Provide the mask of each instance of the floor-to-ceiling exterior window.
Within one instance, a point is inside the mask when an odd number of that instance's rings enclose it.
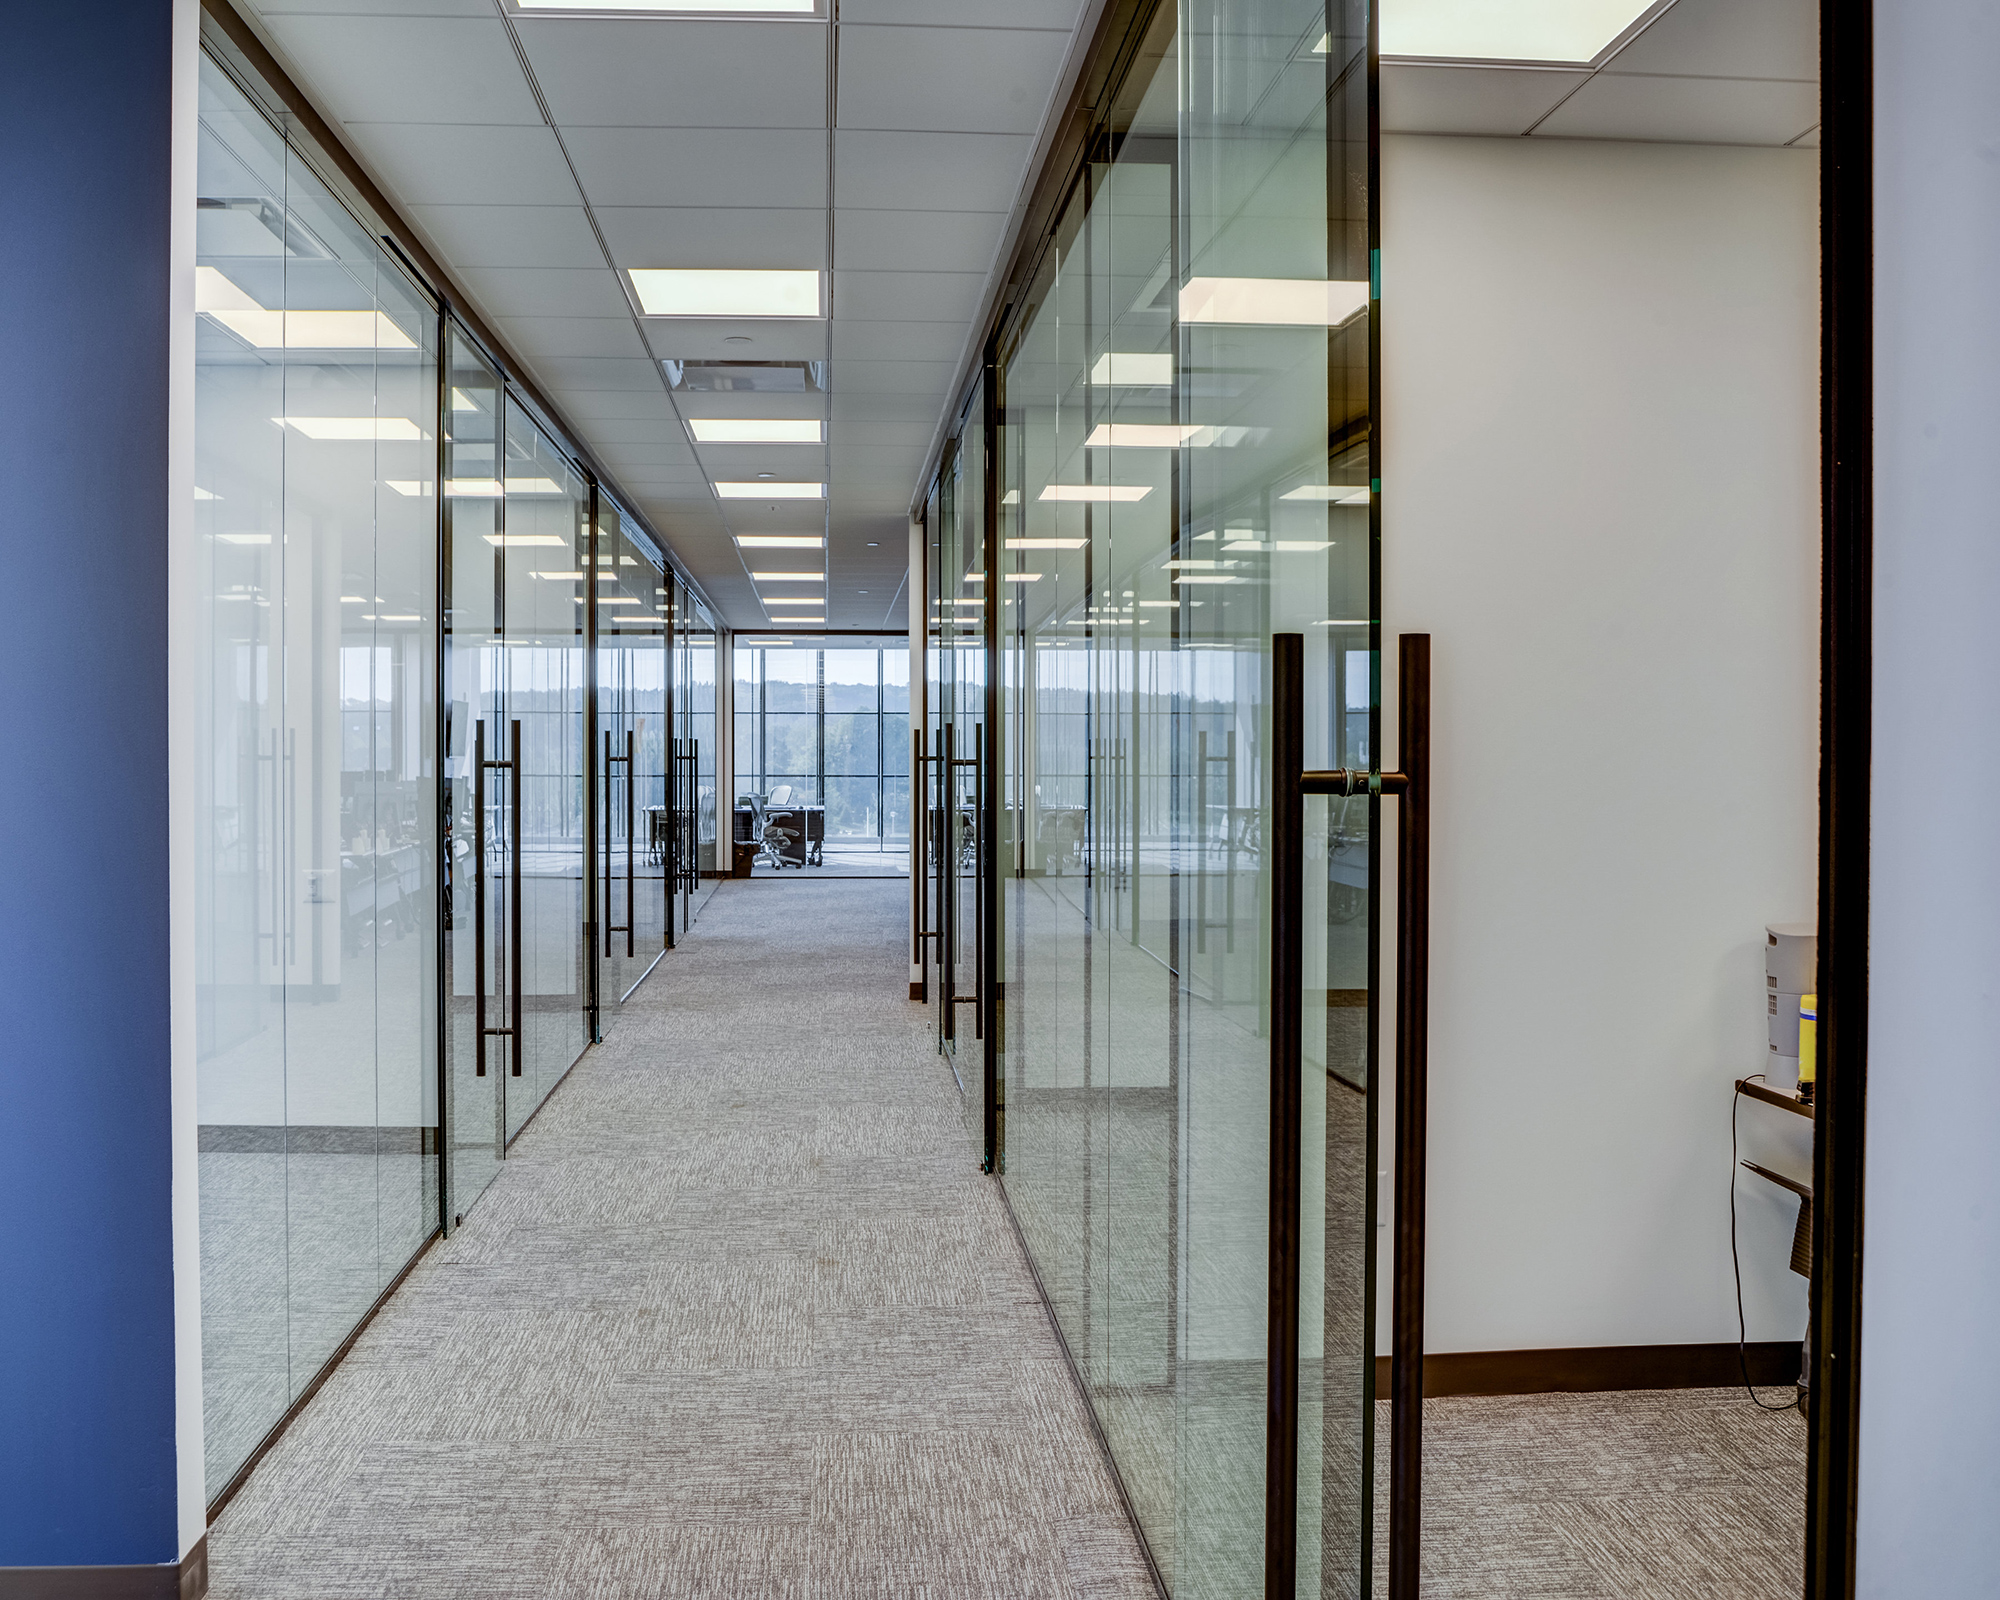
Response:
[[[803,801],[825,805],[825,852],[834,853],[894,854],[907,848],[909,833],[908,724],[908,648],[868,642],[838,647],[738,644],[734,650],[734,773],[738,792],[764,794],[786,785]]]
[[[211,1495],[226,1485],[437,1225],[437,639],[437,308],[337,201],[237,82],[207,57],[201,61],[197,236],[196,512],[202,558],[192,581],[201,712],[192,763],[201,776],[201,816],[189,820],[196,853],[196,982],[206,1474]]]
[[[1371,485],[1368,36],[1365,7],[1266,0],[1169,0],[1133,27],[1124,69],[994,342],[993,528],[982,587],[951,540],[966,487],[948,463],[932,499],[934,657],[982,604],[997,607],[998,733],[992,812],[1001,1170],[1004,1185],[1166,1586],[1175,1596],[1248,1596],[1290,1573],[1299,1594],[1355,1596],[1370,1592],[1370,1015],[1371,800],[1307,802],[1302,1081],[1277,1086],[1302,1106],[1301,1203],[1289,1213],[1272,1177],[1271,772],[1272,635],[1304,635],[1308,768],[1370,763],[1376,696]],[[1299,1257],[1297,1382],[1272,1362],[1276,1286],[1291,1251]],[[1274,1403],[1292,1408],[1297,1450],[1267,1424]]]

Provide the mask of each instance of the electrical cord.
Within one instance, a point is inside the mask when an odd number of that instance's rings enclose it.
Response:
[[[1739,1367],[1746,1393],[1759,1408],[1771,1412],[1782,1412],[1802,1409],[1801,1397],[1795,1393],[1793,1399],[1785,1404],[1773,1405],[1761,1400],[1750,1380],[1747,1362],[1747,1331],[1742,1294],[1740,1260],[1737,1241],[1737,1209],[1736,1202],[1737,1174],[1739,1170],[1737,1116],[1742,1096],[1740,1091],[1732,1094],[1730,1187],[1731,1247],[1739,1337],[1738,1345]],[[1746,1082],[1763,1078],[1765,1074],[1757,1073],[1745,1078]]]

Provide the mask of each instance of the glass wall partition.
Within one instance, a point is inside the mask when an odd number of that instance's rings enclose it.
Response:
[[[219,64],[200,62],[196,296],[196,521],[200,551],[187,639],[200,698],[190,761],[202,790],[195,848],[195,976],[206,1467],[210,1495],[226,1486],[438,1225],[436,655],[438,313]]]
[[[984,389],[979,386],[946,453],[932,502],[927,576],[931,610],[927,720],[933,802],[927,848],[932,921],[940,936],[932,943],[937,1040],[959,1086],[965,1123],[983,1167],[992,1164],[998,1142],[999,1095],[988,1069],[984,1005],[986,886],[980,863],[987,858],[986,779],[986,668],[988,657],[988,606],[986,597]]]
[[[597,729],[593,749],[598,765],[598,885],[601,1004],[607,1011],[624,1000],[659,958],[670,940],[671,764],[677,753],[669,723],[669,670],[666,577],[616,501],[600,493],[597,546]]]
[[[682,766],[680,813],[684,820],[679,836],[684,840],[680,873],[683,931],[692,921],[727,868],[718,861],[717,744],[717,678],[718,630],[705,603],[678,577],[676,610],[680,644],[677,679],[679,756]]]
[[[485,356],[454,326],[449,334],[444,536],[448,599],[444,686],[448,716],[453,878],[449,1032],[452,1215],[459,1221],[495,1173],[508,1144],[587,1044],[583,947],[586,578],[588,488],[565,456],[508,394]]]
[[[1265,0],[1183,0],[1156,9],[999,340],[995,461],[1000,757],[995,883],[1004,1184],[1169,1592],[1200,1597],[1264,1593],[1267,1572],[1294,1571],[1299,1594],[1369,1593],[1370,1435],[1370,802],[1308,801],[1301,1214],[1272,1238],[1269,795],[1270,637],[1281,631],[1307,638],[1307,766],[1369,763],[1375,698],[1370,481],[1366,10]],[[1302,1256],[1298,1445],[1267,1478],[1273,1254],[1295,1244]],[[954,600],[950,562],[933,604],[941,636]]]

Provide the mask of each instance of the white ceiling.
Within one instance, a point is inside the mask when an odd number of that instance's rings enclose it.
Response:
[[[1381,76],[1383,131],[1763,145],[1814,145],[1818,138],[1818,0],[1671,0],[1645,27],[1599,62],[1573,69],[1385,60]]]
[[[239,0],[295,76],[625,493],[648,515],[735,628],[768,624],[733,533],[826,531],[829,628],[905,627],[906,509],[958,370],[1041,129],[1074,46],[1084,0],[840,0],[838,20],[533,15],[505,0]],[[643,317],[622,273],[631,267],[818,268],[831,274],[831,318],[801,323]],[[669,392],[662,361],[827,361],[828,393],[702,395]],[[823,416],[827,446],[694,445],[683,415]],[[710,483],[764,473],[828,482],[828,503],[718,501]],[[808,565],[809,552],[765,553],[759,567]]]

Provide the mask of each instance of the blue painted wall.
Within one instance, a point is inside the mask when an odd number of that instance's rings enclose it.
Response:
[[[177,1560],[170,1193],[167,794],[167,530],[171,0],[95,0],[87,5],[10,6],[0,65],[0,983],[0,1566],[155,1563]]]

